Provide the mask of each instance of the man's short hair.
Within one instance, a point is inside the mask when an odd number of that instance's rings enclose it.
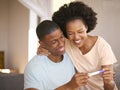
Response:
[[[37,26],[36,31],[37,36],[39,39],[40,40],[41,40],[47,35],[53,32],[60,27],[54,22],[49,20],[45,20],[43,21]]]

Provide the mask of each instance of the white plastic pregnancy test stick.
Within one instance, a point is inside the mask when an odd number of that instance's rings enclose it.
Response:
[[[90,76],[96,75],[104,72],[106,70],[100,70],[98,71],[87,74]]]

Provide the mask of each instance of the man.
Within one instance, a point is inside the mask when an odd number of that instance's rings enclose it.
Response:
[[[78,83],[80,76],[79,74],[75,75],[75,70],[73,65],[70,59],[66,53],[65,52],[65,41],[64,36],[58,25],[52,21],[46,20],[45,20],[38,25],[36,29],[37,37],[38,35],[40,45],[50,51],[51,54],[47,56],[41,56],[37,55],[32,58],[32,59],[27,65],[25,69],[24,78],[25,79],[24,88],[26,90],[55,90],[53,89],[59,90],[63,90],[69,89],[67,90],[74,90],[68,88],[71,88],[74,83],[74,88],[78,86],[79,85],[75,84],[75,80]],[[74,74],[74,78],[73,76]]]

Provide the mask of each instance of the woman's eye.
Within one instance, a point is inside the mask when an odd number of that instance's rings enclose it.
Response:
[[[81,33],[83,32],[79,32],[77,33]]]
[[[77,33],[83,33],[85,31],[80,31]]]

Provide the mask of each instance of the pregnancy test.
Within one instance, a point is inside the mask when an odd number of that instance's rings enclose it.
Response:
[[[106,70],[100,70],[98,71],[87,74],[90,76],[96,75],[104,72]]]

